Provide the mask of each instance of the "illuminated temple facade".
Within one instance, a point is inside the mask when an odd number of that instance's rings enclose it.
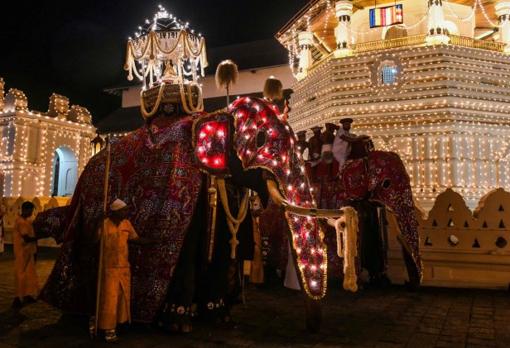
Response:
[[[416,200],[423,209],[429,210],[438,194],[450,188],[462,195],[470,208],[474,208],[481,197],[493,189],[500,187],[510,190],[510,1],[456,0],[447,1],[433,0],[376,1],[377,9],[372,1],[312,1],[277,34],[277,38],[289,51],[290,66],[297,80],[291,100],[292,108],[290,121],[295,131],[302,131],[347,117],[354,118],[353,133],[371,135],[377,149],[395,151],[401,156],[410,175]]]
[[[28,99],[22,90],[10,88],[6,94],[4,90],[4,81],[0,77],[0,132],[2,139],[0,146],[0,197],[21,197],[25,199],[35,197],[64,196],[71,196],[74,190],[79,175],[84,168],[92,153],[91,141],[97,134],[91,123],[91,115],[87,109],[78,105],[70,105],[68,98],[54,93],[50,98],[48,112],[42,112],[29,110]]]

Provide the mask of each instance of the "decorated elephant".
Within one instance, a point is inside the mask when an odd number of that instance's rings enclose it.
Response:
[[[386,210],[391,211],[396,217],[400,231],[398,239],[402,246],[404,258],[408,272],[410,288],[417,288],[421,282],[422,274],[422,268],[419,249],[418,223],[416,219],[415,210],[409,176],[401,159],[396,153],[391,152],[367,150],[365,142],[354,142],[353,147],[356,151],[354,156],[350,156],[342,168],[338,168],[337,163],[328,163],[321,161],[316,167],[334,168],[325,171],[327,175],[318,175],[319,170],[310,171],[312,181],[320,208],[336,208],[346,206],[352,206],[358,211],[359,227],[357,262],[356,266],[358,273],[364,268],[369,271],[370,281],[375,283],[388,281],[385,275],[386,263],[386,243],[385,218]],[[338,241],[329,233],[326,240],[329,247],[330,273],[339,275],[342,271],[343,262],[335,250]]]
[[[411,286],[416,287],[421,283],[422,275],[422,265],[419,250],[419,243],[418,222],[416,218],[411,186],[409,177],[402,161],[396,153],[381,151],[369,151],[366,157],[348,161],[341,170],[335,195],[336,195],[337,207],[354,202],[364,200],[378,204],[390,210],[396,217],[400,231],[398,239],[401,244]]]
[[[321,210],[315,208],[303,162],[295,149],[295,137],[289,125],[280,119],[278,107],[263,99],[240,98],[230,105],[228,112],[212,114],[199,113],[179,116],[179,109],[161,105],[159,113],[141,128],[111,144],[108,185],[110,202],[117,197],[130,204],[129,218],[140,236],[158,241],[155,245],[131,245],[129,251],[132,276],[132,316],[135,321],[148,322],[159,321],[188,328],[193,302],[205,311],[212,310],[224,320],[231,302],[227,285],[231,258],[236,258],[243,219],[246,214],[246,198],[239,198],[246,189],[255,190],[265,202],[270,195],[273,201],[285,207],[293,256],[302,289],[306,292],[309,329],[317,329],[318,302],[326,293],[327,260],[323,234],[316,216],[341,216],[341,210]],[[40,214],[34,225],[39,234],[52,235],[63,242],[60,255],[42,293],[44,300],[66,311],[93,315],[97,274],[98,248],[91,237],[100,221],[103,202],[103,181],[109,151],[104,150],[92,158],[81,175],[70,207]],[[215,196],[219,196],[217,213],[211,214],[216,203]]]
[[[112,143],[91,159],[81,175],[69,207],[40,214],[34,224],[38,235],[51,235],[62,242],[62,249],[41,295],[44,300],[66,311],[91,315],[95,313],[99,250],[95,235],[109,202],[118,199],[128,203],[130,221],[140,237],[156,242],[149,245],[133,244],[129,246],[129,261],[131,269],[131,319],[140,322],[155,322],[172,331],[190,332],[191,319],[195,312],[215,320],[228,321],[230,307],[235,300],[235,281],[241,259],[250,257],[251,218],[248,207],[248,190],[256,191],[264,203],[270,196],[274,203],[284,207],[295,269],[306,298],[308,328],[316,330],[320,322],[319,300],[326,294],[327,259],[323,233],[318,222],[318,217],[338,217],[343,220],[347,215],[340,209],[326,210],[316,209],[301,156],[296,150],[296,139],[283,114],[271,100],[281,96],[281,82],[274,80],[269,86],[267,99],[238,98],[226,111],[210,114],[204,113],[204,103],[199,77],[207,66],[205,39],[160,6],[153,22],[145,24],[128,43],[125,67],[129,79],[138,78],[143,82],[140,103],[145,125]],[[237,68],[233,62],[225,61],[220,64],[216,74],[218,86],[226,88],[228,101],[229,86],[237,79]]]
[[[348,241],[342,241],[343,235],[335,234],[332,228],[327,228],[326,241],[328,246],[329,274],[341,277],[355,269],[358,276],[362,269],[368,270],[371,284],[387,284],[388,280],[385,274],[387,263],[386,256],[387,238],[385,218],[387,209],[395,215],[400,231],[398,239],[402,246],[404,258],[408,272],[409,286],[414,289],[420,285],[422,276],[422,267],[419,249],[418,225],[409,177],[402,161],[396,153],[390,152],[366,150],[366,142],[353,143],[355,156],[350,156],[342,168],[338,168],[338,162],[323,158],[318,162],[309,161],[307,169],[319,207],[330,209],[348,206],[354,207],[357,211],[359,232],[355,242],[357,251],[349,256],[354,259],[348,262],[352,266],[348,271],[345,266],[347,249],[341,247]],[[272,244],[285,246],[285,237],[272,229],[275,224],[262,221],[261,226],[265,227],[265,234],[271,237]],[[273,248],[269,258],[275,266],[283,270],[286,260],[286,253],[284,248]],[[274,213],[268,211],[265,215],[271,220],[275,220]],[[344,278],[344,288],[355,291],[357,286],[345,286]]]

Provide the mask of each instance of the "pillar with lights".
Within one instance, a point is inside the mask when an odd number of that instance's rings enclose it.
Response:
[[[499,19],[500,25],[499,32],[500,30],[500,39],[505,45],[505,53],[510,54],[510,1],[499,1],[495,6],[496,13]]]
[[[335,57],[343,57],[348,56],[352,54],[351,44],[352,40],[351,35],[351,30],[350,26],[353,6],[351,1],[345,0],[340,0],[336,2],[335,8],[336,10],[336,15],[338,19],[338,24],[335,29],[336,49],[334,52]]]
[[[448,31],[445,24],[443,4],[442,5],[442,0],[428,0],[428,35],[425,41],[429,44],[447,44],[450,40],[448,35]]]

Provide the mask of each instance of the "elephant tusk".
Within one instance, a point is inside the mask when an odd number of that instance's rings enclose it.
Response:
[[[345,213],[340,209],[328,209],[308,208],[295,205],[287,201],[283,196],[280,191],[276,182],[272,180],[267,180],[266,182],[269,194],[272,199],[276,204],[284,207],[288,211],[294,214],[302,216],[309,216],[319,218],[336,218],[340,217]]]

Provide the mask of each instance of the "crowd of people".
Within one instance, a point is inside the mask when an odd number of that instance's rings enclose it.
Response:
[[[337,175],[348,159],[354,159],[366,157],[368,151],[373,149],[371,138],[367,135],[357,135],[351,132],[351,127],[353,122],[353,118],[344,118],[339,120],[339,125],[332,123],[325,123],[325,131],[321,132],[323,127],[317,126],[311,128],[313,135],[306,141],[306,131],[297,132],[298,142],[297,146],[301,152],[311,168],[314,168],[322,162],[329,164],[334,163],[333,170]],[[312,180],[323,175],[319,169],[319,173],[313,172],[309,173]]]

